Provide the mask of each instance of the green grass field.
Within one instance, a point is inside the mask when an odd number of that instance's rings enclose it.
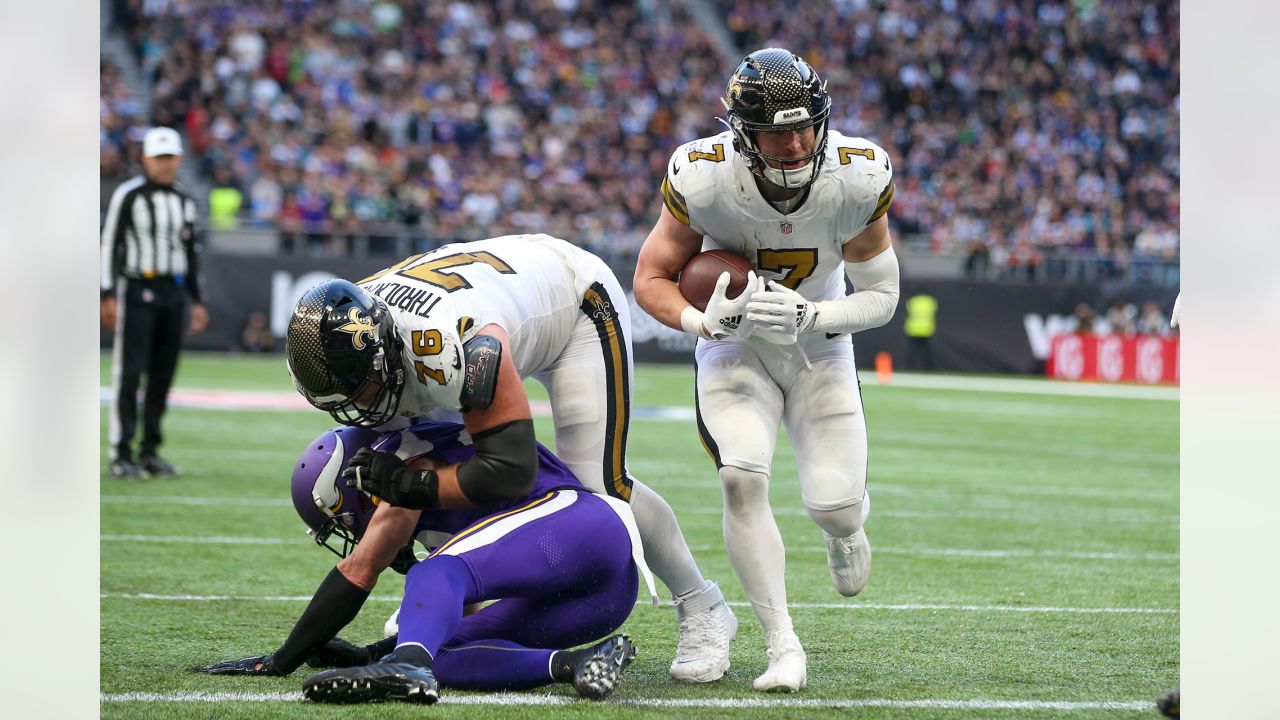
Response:
[[[713,465],[701,449],[692,420],[635,420],[630,433],[629,467],[671,502],[705,575],[719,581],[742,623],[727,678],[707,686],[674,685],[665,674],[677,641],[673,610],[639,604],[625,626],[641,650],[619,691],[602,705],[579,700],[567,686],[500,696],[447,691],[439,706],[323,707],[300,701],[305,668],[286,678],[223,678],[189,672],[189,665],[270,652],[281,642],[335,558],[310,542],[288,500],[290,468],[304,444],[332,423],[319,411],[237,411],[172,407],[166,419],[165,455],[186,471],[180,479],[124,482],[106,476],[106,410],[102,414],[101,683],[103,717],[505,717],[551,712],[556,717],[752,717],[965,718],[1156,717],[1151,700],[1178,681],[1178,402],[881,386],[867,375],[864,396],[870,432],[870,488],[876,503],[867,527],[875,558],[871,583],[856,599],[841,598],[830,584],[820,531],[803,515],[790,445],[780,442],[770,494],[788,550],[788,586],[796,627],[809,655],[809,690],[795,696],[763,696],[750,690],[751,680],[766,668],[762,636],[729,564],[720,533],[720,492]],[[179,373],[178,387],[288,392],[282,359],[186,355]],[[643,367],[635,384],[637,406],[692,406],[691,368]],[[403,579],[388,571],[346,638],[370,643],[398,601]],[[539,437],[551,438],[550,422],[539,419]],[[109,358],[102,362],[102,385],[109,385]]]

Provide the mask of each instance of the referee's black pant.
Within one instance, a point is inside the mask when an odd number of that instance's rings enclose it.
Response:
[[[145,372],[147,379],[143,415],[143,434],[139,455],[143,458],[155,456],[162,441],[161,420],[167,406],[167,396],[175,373],[184,330],[185,289],[172,278],[141,279],[119,278],[116,328],[113,351],[113,394],[110,422],[110,439],[113,459],[134,460],[130,446],[135,432],[137,412],[137,394],[141,377]]]

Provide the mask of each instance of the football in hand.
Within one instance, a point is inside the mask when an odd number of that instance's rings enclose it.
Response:
[[[746,286],[748,272],[754,269],[750,261],[741,255],[725,250],[710,250],[693,256],[684,267],[678,279],[679,290],[685,298],[700,311],[705,311],[708,302],[714,291],[717,280],[726,270],[730,275],[730,281],[725,295],[731,299],[737,298]]]

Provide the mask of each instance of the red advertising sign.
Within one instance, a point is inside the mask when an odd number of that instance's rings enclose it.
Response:
[[[1050,353],[1046,363],[1046,375],[1057,379],[1114,382],[1128,382],[1177,384],[1179,380],[1179,339],[1154,336],[1133,336],[1061,334],[1052,338]]]

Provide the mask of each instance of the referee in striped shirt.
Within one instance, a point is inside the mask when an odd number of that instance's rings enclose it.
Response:
[[[121,184],[112,195],[102,230],[101,317],[103,325],[114,330],[112,406],[110,410],[111,476],[120,477],[176,476],[177,470],[157,455],[162,438],[160,425],[181,347],[186,303],[191,300],[190,333],[201,333],[209,320],[200,289],[195,238],[196,203],[190,196],[173,185],[182,159],[181,139],[175,130],[158,126],[145,133],[143,145],[143,174]],[[137,418],[137,393],[142,373],[148,375],[143,410],[143,434],[137,459],[130,450]]]

